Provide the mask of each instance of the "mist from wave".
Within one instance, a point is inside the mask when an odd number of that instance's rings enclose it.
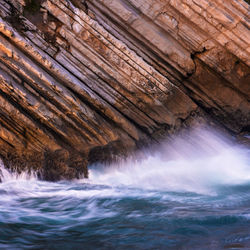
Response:
[[[246,183],[250,181],[249,152],[247,149],[233,144],[233,142],[215,132],[204,130],[196,129],[177,138],[170,142],[163,143],[152,151],[148,151],[143,154],[144,157],[137,160],[133,159],[109,166],[105,167],[99,165],[90,167],[90,180],[94,183],[105,184],[113,186],[123,186],[168,191],[194,192],[204,194],[213,194],[218,186],[223,185],[230,185]]]

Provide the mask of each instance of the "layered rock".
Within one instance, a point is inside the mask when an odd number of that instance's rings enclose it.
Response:
[[[230,1],[146,0],[91,0],[87,1],[51,0],[36,1],[32,0],[5,0],[0,3],[0,155],[7,167],[21,171],[28,168],[38,170],[41,178],[49,180],[87,176],[87,165],[89,161],[106,160],[117,154],[125,155],[139,147],[173,133],[202,114],[207,113],[233,133],[239,133],[249,130],[250,117],[249,42],[249,5],[241,0]]]

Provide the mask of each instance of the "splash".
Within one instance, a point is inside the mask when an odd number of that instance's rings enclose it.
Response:
[[[0,180],[3,182],[7,182],[19,180],[37,180],[37,176],[35,172],[32,172],[24,171],[21,173],[11,172],[5,168],[3,163],[0,158]]]
[[[158,149],[153,152],[144,152],[145,158],[140,160],[131,160],[104,168],[97,166],[90,167],[90,180],[94,183],[116,186],[124,186],[145,189],[180,192],[193,192],[203,194],[215,194],[216,190],[219,186],[244,184],[250,181],[250,169],[249,150],[235,145],[225,137],[213,131],[196,129],[177,138],[173,141],[163,143]]]

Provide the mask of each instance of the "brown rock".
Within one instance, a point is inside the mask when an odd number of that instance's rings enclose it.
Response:
[[[250,123],[250,74],[248,4],[241,0],[232,2],[216,0],[210,1],[197,1],[177,0],[173,1],[149,0],[93,0],[89,1],[57,0],[22,1],[3,0],[0,4],[0,155],[6,167],[14,171],[21,171],[26,169],[38,171],[42,179],[53,181],[76,178],[87,177],[87,164],[98,161],[107,162],[125,157],[138,148],[177,132],[183,127],[190,126],[206,116],[223,125],[232,133],[248,132]]]

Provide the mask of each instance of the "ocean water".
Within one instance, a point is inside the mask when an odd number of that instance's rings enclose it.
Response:
[[[18,176],[11,174],[1,165],[3,181],[0,185],[0,249],[126,249],[130,247],[134,249],[250,249],[250,154],[249,149],[236,145],[214,132],[202,130],[195,130],[172,141],[163,143],[159,148],[147,151],[136,160],[127,160],[121,163],[108,166],[91,166],[89,179],[53,183],[36,180],[35,174],[31,175],[24,173]]]

